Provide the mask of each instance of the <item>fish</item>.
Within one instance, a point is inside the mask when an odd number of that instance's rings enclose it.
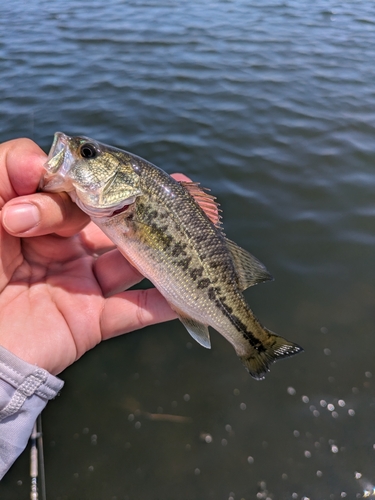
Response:
[[[232,344],[236,353],[252,377],[258,380],[263,379],[273,362],[300,353],[303,348],[265,328],[256,317],[245,300],[243,293],[248,287],[273,279],[263,264],[251,254],[226,237],[218,213],[219,209],[215,197],[195,182],[179,182],[160,168],[134,154],[99,142],[84,136],[71,137],[57,131],[50,150],[39,189],[48,192],[67,192],[71,198],[111,240],[127,260],[160,291],[189,333],[204,348],[212,348],[208,326],[213,328]]]

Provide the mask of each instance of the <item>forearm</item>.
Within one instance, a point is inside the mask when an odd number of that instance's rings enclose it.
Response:
[[[54,398],[65,384],[58,378],[53,376],[45,370],[27,363],[0,346],[0,479],[2,478],[27,445],[36,418],[46,405],[49,400]]]

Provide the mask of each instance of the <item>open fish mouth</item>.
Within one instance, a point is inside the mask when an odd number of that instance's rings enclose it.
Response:
[[[64,158],[69,140],[69,137],[64,134],[60,132],[55,132],[54,139],[51,147],[49,153],[45,167],[47,171],[53,174],[56,173],[61,166],[64,161]]]
[[[67,174],[73,163],[73,157],[69,147],[69,143],[70,137],[61,132],[56,132],[54,136],[54,140],[48,155],[47,161],[44,165],[46,172],[40,182],[39,189],[51,192],[70,191],[74,189],[72,182],[67,178]]]
[[[107,182],[103,186],[84,185],[76,180],[73,172],[74,166],[77,161],[77,154],[74,149],[77,143],[77,138],[73,138],[61,132],[56,132],[44,167],[46,171],[40,182],[39,189],[48,192],[60,192],[64,191],[68,193],[73,201],[86,213],[91,217],[98,218],[107,218],[122,214],[136,201],[137,196],[131,196],[125,199],[118,200],[111,205],[103,206],[101,201],[103,192],[112,181],[115,173],[107,179]]]

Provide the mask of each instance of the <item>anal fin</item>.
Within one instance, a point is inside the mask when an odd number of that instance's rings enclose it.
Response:
[[[211,347],[210,337],[209,335],[208,326],[192,318],[180,315],[179,316],[180,320],[194,340],[196,340],[199,344],[208,349],[212,348]]]

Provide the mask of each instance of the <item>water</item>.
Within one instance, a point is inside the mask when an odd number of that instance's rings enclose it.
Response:
[[[66,382],[60,398],[50,403],[43,415],[48,499],[136,500],[235,499],[313,500],[370,497],[375,483],[374,309],[375,295],[373,246],[375,242],[374,205],[375,59],[375,3],[350,1],[190,1],[153,0],[57,2],[16,0],[0,6],[0,140],[28,135],[47,151],[55,131],[84,134],[142,155],[171,173],[179,170],[212,189],[223,207],[226,234],[260,258],[277,280],[245,292],[250,304],[265,325],[305,347],[303,355],[274,365],[265,382],[256,382],[247,375],[228,342],[213,333],[213,351],[207,351],[194,344],[178,322],[153,327],[102,344],[61,375]],[[1,498],[10,500],[28,497],[28,456],[24,453],[0,485]]]

